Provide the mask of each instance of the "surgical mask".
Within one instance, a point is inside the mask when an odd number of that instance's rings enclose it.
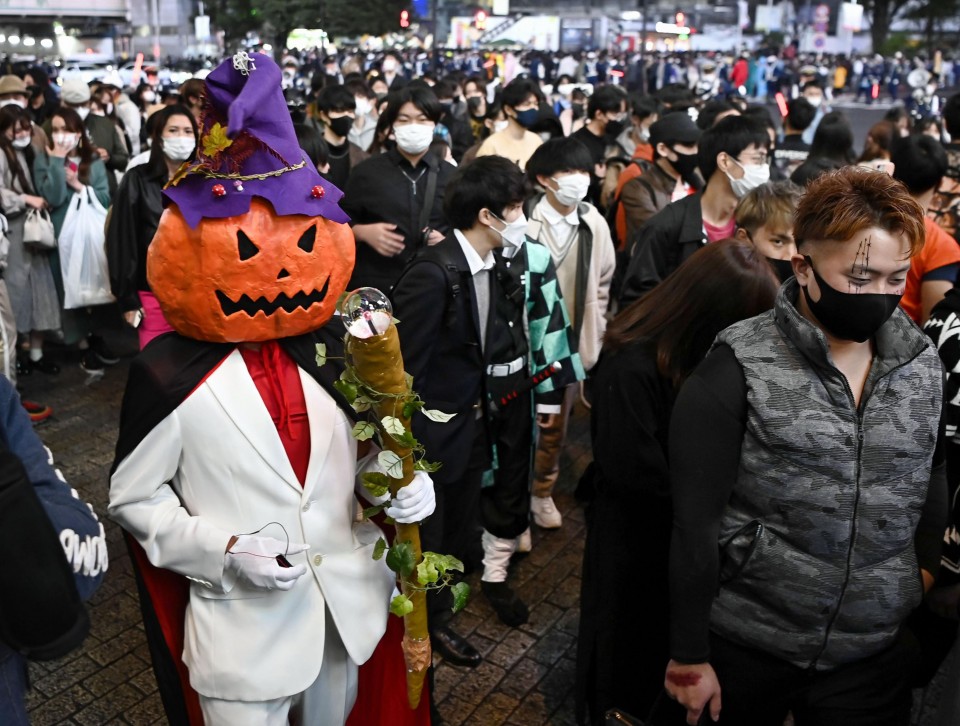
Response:
[[[149,103],[154,103],[156,99],[156,94],[151,90],[147,90],[142,93],[141,97],[144,102]]]
[[[625,126],[624,120],[610,120],[605,127],[605,134],[610,137],[616,137],[621,134]]]
[[[579,203],[585,198],[588,192],[590,183],[589,176],[582,174],[569,174],[558,178],[550,178],[559,185],[557,190],[549,189],[553,193],[559,203],[565,206],[571,206]]]
[[[773,268],[777,276],[781,283],[794,276],[794,273],[791,259],[778,259],[767,257],[766,259]]]
[[[348,116],[342,116],[330,119],[329,126],[332,132],[339,137],[346,137],[349,133],[354,121],[354,119]]]
[[[650,138],[649,128],[645,127],[641,127],[638,133],[638,137],[642,143],[648,143]]]
[[[419,154],[426,151],[429,147],[433,139],[434,133],[434,127],[430,125],[414,123],[394,127],[394,133],[397,144],[401,151],[411,154]]]
[[[807,97],[807,101],[815,108],[819,108],[822,104],[823,98],[819,96],[817,97]]]
[[[744,174],[740,179],[736,179],[727,172],[727,176],[730,182],[733,193],[738,199],[743,198],[746,194],[769,181],[770,177],[770,169],[767,164],[751,165],[744,165],[738,161],[732,160],[743,169]]]
[[[77,114],[80,116],[81,120],[86,120],[90,112],[90,108],[85,106],[76,109]]]
[[[113,103],[107,103],[104,108],[105,114],[108,115],[112,115],[114,110],[114,106]]]
[[[506,120],[502,120],[498,121],[494,121],[493,125],[493,129],[494,133],[497,133],[505,130],[509,126],[509,122]]]
[[[698,155],[682,153],[672,148],[670,150],[677,156],[676,160],[667,159],[685,182],[691,179],[698,166]]]
[[[184,161],[188,159],[196,147],[196,140],[192,137],[170,137],[162,139],[164,154],[173,161]]]
[[[507,258],[513,258],[523,245],[526,238],[527,219],[522,213],[518,218],[513,221],[508,223],[497,215],[493,215],[496,219],[506,225],[504,230],[497,230],[491,227],[501,237],[503,244],[503,255]]]
[[[383,59],[382,65],[382,69],[384,73],[392,73],[397,70],[397,65],[395,60],[391,58]]]
[[[844,293],[829,286],[813,267],[811,258],[806,257],[820,291],[820,299],[815,303],[810,297],[807,286],[803,286],[803,294],[812,313],[828,332],[836,338],[862,343],[872,338],[895,311],[903,295],[891,294],[861,293]]]
[[[536,123],[539,117],[539,110],[535,108],[522,111],[516,112],[515,120],[524,128],[528,129]]]
[[[30,145],[32,140],[30,136],[26,136],[12,139],[12,144],[15,148],[20,149],[26,148]]]
[[[79,142],[79,134],[71,133],[52,133],[52,140],[54,144],[67,147],[71,149],[75,148]]]
[[[361,97],[356,98],[355,112],[358,117],[367,115],[370,111],[372,107],[370,102],[367,98]]]
[[[26,103],[24,101],[17,99],[4,99],[0,101],[0,108],[10,105],[15,105],[23,109],[27,108],[26,107]]]

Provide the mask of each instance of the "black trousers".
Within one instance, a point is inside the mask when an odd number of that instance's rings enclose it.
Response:
[[[452,555],[466,563],[480,548],[479,505],[482,476],[490,465],[489,444],[485,428],[479,420],[475,428],[475,437],[469,463],[462,477],[455,481],[445,481],[439,477],[434,478],[436,501],[435,511],[420,527],[422,550]],[[451,619],[452,597],[448,587],[441,591],[428,593],[428,614],[431,625],[443,625]],[[462,415],[473,415],[472,411]]]
[[[496,445],[497,467],[494,472],[493,485],[482,489],[480,502],[481,522],[484,528],[494,536],[506,539],[515,539],[529,526],[530,492],[530,480],[533,451],[533,429],[531,393],[526,392],[496,412],[491,419],[491,434]],[[522,371],[512,376],[496,379],[508,389],[525,380],[526,372]]]
[[[911,708],[910,680],[920,660],[919,649],[914,639],[904,630],[894,645],[885,651],[857,662],[823,672],[805,670],[760,651],[738,645],[715,635],[711,635],[711,662],[720,681],[722,706],[719,724],[730,726],[781,726],[788,711],[792,711],[796,726],[905,726],[909,724]],[[703,723],[709,722],[709,716],[704,716]]]

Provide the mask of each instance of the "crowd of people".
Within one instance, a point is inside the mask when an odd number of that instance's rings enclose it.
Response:
[[[836,59],[831,65],[788,54],[653,58],[646,64],[610,53],[487,59],[475,52],[449,52],[440,63],[392,50],[378,55],[288,54],[277,78],[303,164],[272,151],[281,173],[240,173],[260,146],[241,147],[231,108],[229,133],[221,95],[243,95],[217,75],[162,89],[155,75],[134,91],[110,75],[94,83],[0,76],[0,203],[8,245],[0,288],[4,377],[57,376],[61,364],[44,344],[78,348],[89,383],[119,360],[97,332],[120,319],[137,330],[146,361],[155,365],[185,324],[151,282],[150,249],[175,202],[190,228],[223,218],[244,189],[290,172],[320,175],[308,197],[343,209],[316,214],[351,226],[356,255],[345,288],[380,288],[393,302],[405,367],[427,407],[455,415],[447,422],[415,418],[411,432],[442,468],[416,481],[436,502],[389,510],[421,525],[424,550],[451,554],[480,576],[481,594],[510,628],[528,622],[528,607],[510,583],[510,561],[532,548],[531,526],[557,530],[564,520],[553,498],[571,415],[589,414],[594,458],[576,490],[587,520],[576,686],[578,720],[600,725],[612,709],[652,723],[784,724],[908,724],[912,689],[929,681],[956,640],[960,598],[953,503],[960,485],[957,322],[960,263],[960,93],[923,118],[896,104],[857,150],[849,119],[830,107],[832,95],[886,84],[889,96],[905,102],[906,73],[919,68],[933,84],[952,85],[953,63],[944,59]],[[161,501],[155,465],[178,484],[177,498],[217,510],[185,482],[205,474],[189,462],[213,455],[167,431],[175,412],[117,452],[109,513],[142,544],[150,561],[210,587],[289,590],[308,568],[278,574],[239,559],[238,536],[249,550],[268,545],[237,527],[215,574],[188,546],[194,524],[178,518],[175,537],[145,505]],[[107,212],[100,237],[114,303],[66,308],[61,247],[36,240],[38,225],[60,239],[73,208],[95,199]],[[220,338],[202,340],[257,343],[217,376],[248,369],[292,460],[295,420],[311,402],[265,382],[285,354],[302,367],[294,341],[268,361],[265,338]],[[53,484],[22,421],[43,422],[51,408],[4,394],[10,422],[0,431],[36,487]],[[454,628],[450,589],[428,597],[432,649],[454,665],[476,668],[484,656]],[[237,688],[225,687],[194,642],[183,657],[204,674],[191,679],[209,723],[237,723]],[[942,696],[940,724],[960,720],[960,671]],[[231,67],[245,78],[271,78],[260,55],[240,52]],[[262,243],[238,227],[234,257],[255,259]],[[341,659],[363,652],[338,621]],[[232,146],[237,159],[226,173],[210,164]],[[245,109],[250,128],[270,135],[270,122]],[[759,102],[782,94],[781,119]],[[299,249],[312,253],[316,233],[302,233]],[[15,427],[30,445],[19,451],[10,433]],[[269,283],[277,287],[295,269],[285,267]],[[168,432],[189,455],[165,446]],[[164,506],[185,511],[164,489]]]

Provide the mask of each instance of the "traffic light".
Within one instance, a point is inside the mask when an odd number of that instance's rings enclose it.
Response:
[[[410,26],[409,11],[403,8],[400,13],[400,28],[407,28]]]
[[[474,21],[475,27],[479,30],[484,30],[486,26],[487,19],[487,15],[485,11],[481,9],[476,12],[474,17]]]

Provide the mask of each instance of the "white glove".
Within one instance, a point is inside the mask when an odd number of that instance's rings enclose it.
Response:
[[[419,522],[428,517],[434,512],[436,502],[433,482],[431,478],[426,472],[418,471],[409,484],[399,490],[396,497],[391,501],[391,505],[385,509],[385,514],[398,523],[406,524]]]
[[[244,534],[239,536],[233,546],[225,555],[225,568],[253,587],[259,589],[271,590],[276,589],[286,591],[292,589],[296,581],[306,573],[306,566],[302,564],[290,567],[282,567],[276,559],[278,555],[290,556],[304,552],[310,547],[306,544],[286,543],[277,539]]]

